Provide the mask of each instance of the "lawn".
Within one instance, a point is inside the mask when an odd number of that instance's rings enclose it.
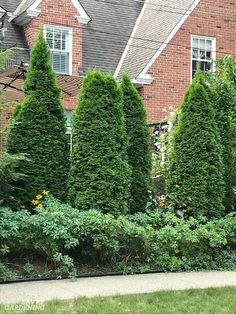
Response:
[[[199,290],[175,291],[165,291],[149,294],[108,297],[90,298],[79,298],[75,300],[63,301],[55,300],[44,304],[34,305],[35,304],[10,305],[8,309],[5,305],[0,306],[0,314],[15,313],[38,313],[42,314],[61,313],[79,313],[84,314],[88,313],[95,314],[122,314],[126,313],[139,314],[150,314],[154,313],[167,314],[182,314],[187,313],[206,314],[220,314],[227,313],[232,314],[236,313],[236,287],[227,287],[223,288],[214,288]]]

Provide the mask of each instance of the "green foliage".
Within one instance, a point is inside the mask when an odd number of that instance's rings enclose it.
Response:
[[[25,276],[29,278],[33,278],[37,276],[37,274],[34,269],[34,266],[28,261],[23,267],[24,273],[25,271]]]
[[[6,208],[0,208],[0,253],[6,260],[9,256],[22,254],[40,256],[54,263],[57,275],[61,276],[66,274],[72,277],[76,277],[75,261],[87,260],[92,264],[101,264],[113,270],[121,270],[125,272],[131,272],[137,269],[141,271],[152,269],[169,271],[213,269],[236,269],[236,217],[230,216],[208,222],[206,218],[196,219],[192,218],[185,220],[171,213],[155,212],[149,212],[115,218],[109,214],[104,214],[99,211],[91,210],[81,212],[67,204],[63,204],[51,196],[47,196],[44,208],[36,207],[34,216],[25,210],[15,212]],[[25,264],[24,269],[28,276],[33,276],[34,271],[30,264]]]
[[[156,231],[156,241],[154,241],[153,253],[155,266],[161,270],[169,270],[173,271],[182,270],[193,270],[229,268],[235,268],[236,255],[235,251],[236,239],[236,218],[228,217],[207,222],[204,219],[199,221],[193,218],[186,220],[181,219],[172,214],[168,214],[163,217],[163,227]]]
[[[128,160],[132,171],[131,180],[129,209],[131,213],[142,211],[144,211],[149,198],[148,191],[150,188],[151,182],[150,178],[151,168],[151,153],[150,132],[147,124],[146,113],[142,99],[137,90],[130,80],[128,75],[126,73],[123,77],[121,86],[123,93],[123,99],[126,127],[126,132],[129,139],[128,152]]]
[[[69,182],[69,200],[71,204],[81,210],[87,210],[94,209],[106,213],[110,213],[116,216],[127,213],[127,207],[130,175],[130,171],[127,159],[126,148],[127,144],[122,106],[122,98],[121,91],[114,79],[111,77],[94,70],[88,73],[84,81],[81,89],[77,107],[74,112],[73,119],[73,148],[71,160],[71,168]]]
[[[8,281],[16,279],[16,273],[15,273],[8,268],[0,261],[0,281]]]
[[[182,105],[178,123],[173,133],[172,154],[170,157],[170,165],[169,174],[167,180],[167,189],[168,193],[174,195],[177,203],[186,208],[188,217],[192,216],[196,218],[203,215],[209,218],[218,217],[222,216],[224,209],[223,203],[224,195],[224,166],[222,160],[222,147],[218,129],[215,120],[215,113],[212,105],[209,100],[208,95],[209,91],[206,91],[199,72],[186,94]]]
[[[25,175],[22,173],[20,173],[19,164],[24,161],[25,162],[29,162],[29,160],[22,154],[15,155],[11,155],[7,153],[4,153],[0,155],[0,202],[1,206],[9,204],[14,202],[14,199],[12,199],[12,195],[13,195],[18,181],[25,178]]]
[[[15,192],[16,197],[24,204],[30,203],[34,195],[47,188],[56,196],[60,199],[65,199],[66,197],[69,162],[66,133],[66,120],[60,99],[60,91],[56,84],[56,78],[50,63],[50,52],[46,41],[40,33],[36,44],[32,50],[31,55],[30,62],[24,86],[25,98],[21,108],[17,107],[17,114],[14,113],[8,136],[7,149],[10,154],[25,153],[32,163],[29,168],[28,163],[22,161],[20,165],[21,172],[27,177],[17,183],[22,190],[19,192]]]
[[[223,149],[222,154],[225,171],[224,174],[225,186],[226,190],[224,203],[227,212],[230,212],[235,205],[235,197],[233,193],[233,189],[236,185],[235,157],[234,153],[236,145],[235,137],[236,125],[235,119],[236,97],[236,77],[235,73],[236,67],[236,62],[234,58],[227,56],[217,62],[217,71],[211,76],[210,83],[213,97],[212,101],[216,110],[216,119],[220,134]]]
[[[67,204],[62,203],[48,195],[44,208],[35,207],[35,215],[30,215],[28,211],[24,210],[16,212],[6,208],[0,208],[0,228],[2,231],[0,235],[0,248],[4,249],[5,255],[12,254],[18,255],[23,252],[27,252],[27,254],[36,254],[55,262],[59,275],[68,274],[71,276],[75,275],[74,263],[72,256],[82,257],[94,262],[113,263],[122,259],[144,261],[146,257],[150,255],[150,249],[151,243],[150,238],[154,231],[149,228],[146,229],[131,222],[122,216],[116,219],[110,214],[106,215],[96,210],[92,210],[81,212]]]

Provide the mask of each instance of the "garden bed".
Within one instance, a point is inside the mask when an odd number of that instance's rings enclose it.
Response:
[[[52,263],[45,261],[41,259],[34,260],[28,269],[24,266],[27,264],[25,259],[16,259],[5,264],[9,270],[16,273],[16,278],[4,281],[0,279],[0,284],[4,284],[20,282],[40,281],[49,280],[55,280],[68,279],[70,278],[67,274],[63,275],[58,275],[56,269]],[[151,270],[141,271],[137,268],[133,268],[129,270],[123,271],[119,271],[111,267],[106,267],[98,265],[76,264],[75,262],[75,267],[77,270],[77,274],[74,278],[99,277],[109,276],[128,275],[140,274],[159,273],[163,273],[163,271],[155,270]]]

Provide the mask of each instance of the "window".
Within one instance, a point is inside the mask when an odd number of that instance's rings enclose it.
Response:
[[[56,26],[45,26],[45,36],[49,46],[49,48],[51,52],[51,60],[53,69],[56,73],[65,74],[71,74],[71,70],[72,46],[72,30],[69,28],[64,28]]]
[[[214,66],[213,62],[216,58],[216,43],[215,38],[202,37],[196,36],[192,36],[191,49],[191,60],[192,64],[191,65],[191,72],[192,78],[193,78],[198,67],[199,66],[202,71],[205,72],[211,72],[214,70]]]
[[[66,128],[67,126],[66,132],[68,139],[68,145],[70,152],[72,149],[72,111],[66,110]]]

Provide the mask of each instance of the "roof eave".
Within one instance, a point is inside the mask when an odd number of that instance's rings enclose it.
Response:
[[[151,75],[147,74],[145,75],[139,76],[131,81],[138,87],[140,87],[144,85],[149,85],[153,82],[154,78]]]
[[[75,16],[76,19],[79,23],[84,24],[88,24],[91,20],[91,18],[87,15],[83,16]]]
[[[18,16],[15,16],[14,14],[10,17],[9,22],[15,21],[14,22],[17,24],[21,26],[24,25],[30,21],[34,18],[36,18],[40,15],[41,11],[42,10],[32,9],[28,9]]]

